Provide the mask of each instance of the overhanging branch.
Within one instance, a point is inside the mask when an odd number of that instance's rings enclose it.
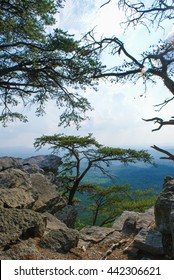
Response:
[[[160,157],[160,159],[162,159],[173,160],[174,162],[174,155],[167,151],[158,147],[159,146],[154,145],[150,147],[152,147],[152,148],[168,156],[169,157]]]
[[[156,131],[161,129],[162,126],[167,125],[174,125],[174,117],[173,115],[169,121],[164,121],[163,119],[156,117],[155,117],[151,119],[142,119],[147,122],[152,121],[154,121],[154,123],[158,123],[159,125],[159,127],[155,129],[151,130],[154,131]]]

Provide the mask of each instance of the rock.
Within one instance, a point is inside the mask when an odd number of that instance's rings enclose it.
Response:
[[[114,229],[118,231],[122,231],[125,221],[130,218],[137,220],[137,218],[138,214],[135,212],[128,211],[124,211],[114,222],[112,226]]]
[[[37,260],[44,259],[43,253],[42,253],[38,250],[37,241],[32,238],[28,238],[27,240],[22,240],[19,242],[15,244],[11,245],[9,249],[5,251],[6,253],[6,259],[19,260]]]
[[[138,249],[156,256],[163,255],[164,253],[162,241],[162,235],[159,231],[151,229],[143,229],[135,236],[134,241],[134,243],[133,243],[136,248],[138,248]]]
[[[74,206],[68,205],[66,205],[66,206],[54,214],[55,217],[67,225],[67,227],[72,228],[76,227],[75,226],[77,215],[78,213]]]
[[[24,164],[29,164],[38,166],[46,172],[50,172],[57,173],[58,168],[61,164],[61,158],[55,155],[38,155],[40,156],[36,156],[28,158],[24,160]]]
[[[0,172],[11,168],[20,168],[22,165],[22,159],[18,158],[8,157],[1,157],[0,160]]]
[[[30,178],[33,190],[37,192],[38,196],[38,200],[35,203],[32,209],[36,211],[43,212],[47,211],[53,214],[57,212],[59,210],[66,205],[66,203],[64,199],[61,196],[57,189],[57,186],[51,183],[47,177],[42,174],[38,173],[33,173],[35,174],[30,174]]]
[[[29,174],[26,173],[19,169],[10,168],[0,172],[0,205],[1,207],[10,208],[32,208],[33,204],[34,204],[38,197],[36,192],[32,188],[31,182]]]
[[[19,239],[27,239],[30,237],[41,237],[44,233],[46,226],[46,222],[44,218],[40,214],[28,209],[17,209],[9,208],[11,209],[5,208],[1,208],[0,215],[0,248],[6,248],[12,244],[13,244],[19,241]]]
[[[164,183],[163,190],[158,197],[155,203],[155,220],[157,227],[157,228],[161,233],[168,234],[174,234],[173,230],[171,229],[171,225],[170,218],[171,212],[174,208],[174,178],[169,176],[165,178]]]
[[[45,248],[48,248],[52,250],[60,253],[64,253],[68,252],[71,248],[76,247],[78,242],[79,236],[79,232],[76,230],[70,229],[63,223],[48,213],[44,213],[43,215],[47,217],[47,229],[44,235],[41,239],[40,241],[40,245]]]
[[[0,188],[15,188],[24,187],[24,186],[31,189],[31,183],[29,174],[26,174],[28,173],[21,171],[23,170],[18,169],[11,167],[13,168],[10,168],[0,172]]]
[[[136,217],[128,217],[125,221],[123,225],[122,230],[123,234],[128,235],[134,233],[136,233],[136,224],[137,220],[136,222]]]
[[[91,227],[87,227],[82,229],[80,232],[81,239],[88,241],[90,241],[94,243],[98,243],[102,241],[102,240],[106,238],[106,236],[107,236],[115,231],[114,229],[110,228],[102,228],[98,226],[93,226]]]
[[[121,231],[125,234],[129,234],[133,233],[135,234],[143,228],[148,228],[153,222],[154,224],[154,210],[155,209],[151,208],[149,209],[143,213],[136,212],[130,211],[124,211],[121,215],[120,217],[116,218],[116,220],[114,222],[112,227],[116,230]]]
[[[93,244],[99,244],[102,246],[108,244],[108,247],[112,242],[112,244],[119,241],[121,237],[121,235],[119,232],[112,228],[107,228],[96,226],[91,226],[93,227],[88,227],[84,228],[80,231],[80,235],[78,244],[78,248],[85,249],[85,250]]]
[[[14,188],[12,189],[0,189],[0,207],[9,208],[16,208],[20,209],[22,208],[31,209],[33,206],[37,198],[37,195],[30,192],[24,188]]]
[[[170,214],[170,217],[169,222],[171,233],[172,239],[172,241],[171,248],[172,246],[171,250],[172,248],[172,253],[171,254],[174,259],[174,210],[173,208]]]
[[[53,173],[47,173],[47,177],[43,170],[48,171],[55,171],[60,163],[60,159],[55,156],[51,157],[45,156],[40,156],[25,160],[5,157],[0,159],[0,244],[0,254],[3,259],[43,259],[42,251],[49,256],[49,254],[56,259],[58,255],[54,256],[51,251],[66,253],[72,248],[77,246],[79,232],[69,228],[50,213],[56,213],[66,205],[66,203],[58,191],[56,185],[51,182],[54,176]],[[74,225],[74,224],[76,213],[71,207],[66,207],[63,217],[69,225]]]
[[[174,178],[171,176],[166,176],[164,179],[164,181],[162,189],[164,192],[165,189],[169,189],[169,188],[174,186]]]

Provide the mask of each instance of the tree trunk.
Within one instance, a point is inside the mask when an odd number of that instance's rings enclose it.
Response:
[[[98,215],[99,210],[99,206],[98,206],[94,214],[93,221],[93,226],[97,224],[96,223]]]
[[[77,190],[79,183],[80,182],[75,182],[69,193],[68,201],[68,205],[73,205],[74,203],[74,202],[73,199],[74,201],[74,196]]]
[[[174,83],[170,78],[166,77],[164,79],[164,83],[165,85],[174,96]]]

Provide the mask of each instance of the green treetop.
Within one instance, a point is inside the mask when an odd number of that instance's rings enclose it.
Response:
[[[70,35],[66,32],[59,29],[54,29],[50,35],[46,31],[48,26],[52,27],[55,22],[55,15],[60,8],[63,1],[59,0],[34,0],[30,1],[26,0],[4,0],[0,2],[0,101],[1,110],[0,119],[4,125],[9,121],[17,119],[27,122],[27,117],[21,113],[19,108],[33,105],[36,106],[36,115],[41,115],[45,112],[45,108],[48,101],[54,99],[58,108],[65,106],[65,110],[60,117],[60,124],[70,125],[71,120],[77,124],[85,118],[85,112],[92,107],[86,99],[78,94],[79,89],[85,89],[85,85],[95,87],[96,82],[92,81],[91,77],[100,70],[100,64],[95,53],[91,54],[88,47],[84,47]]]
[[[78,136],[68,136],[61,134],[56,134],[52,136],[43,136],[36,139],[34,145],[36,149],[39,149],[46,145],[49,145],[51,150],[55,153],[63,152],[62,161],[61,171],[58,172],[58,177],[62,183],[64,188],[68,194],[68,204],[72,205],[73,203],[75,194],[78,190],[83,188],[82,180],[91,168],[95,168],[99,170],[104,174],[108,176],[111,176],[107,169],[112,161],[119,161],[125,164],[140,162],[143,162],[148,164],[152,164],[152,158],[146,151],[142,150],[138,151],[131,149],[124,149],[118,148],[106,147],[102,145],[90,134],[87,136],[82,137]]]

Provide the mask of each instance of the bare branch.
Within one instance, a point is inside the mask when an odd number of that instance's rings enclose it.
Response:
[[[111,1],[112,0],[108,0],[108,1],[100,6],[100,8],[101,8],[106,5],[110,3]]]
[[[152,148],[162,153],[167,155],[169,157],[160,157],[160,159],[165,159],[174,161],[174,155],[167,151],[158,147],[159,146],[154,145],[150,147],[152,147]]]
[[[174,97],[170,98],[169,98],[165,100],[163,100],[165,101],[159,104],[155,105],[155,107],[161,107],[157,110],[154,111],[159,111],[171,101],[174,100]]]
[[[163,119],[156,117],[155,117],[151,119],[142,119],[147,122],[152,121],[154,121],[154,123],[158,123],[159,125],[159,127],[155,129],[151,130],[154,131],[156,131],[161,129],[162,126],[167,125],[174,125],[174,118],[173,115],[169,121],[164,121]]]
[[[161,24],[163,22],[166,20],[174,19],[174,15],[173,10],[174,12],[173,0],[169,1],[169,0],[139,1],[133,2],[132,0],[131,3],[127,0],[119,0],[118,3],[118,7],[124,10],[126,15],[127,19],[124,23],[127,27],[131,25],[134,27],[138,24],[144,25],[148,30],[150,33],[149,26],[150,25],[155,26],[163,28]]]

